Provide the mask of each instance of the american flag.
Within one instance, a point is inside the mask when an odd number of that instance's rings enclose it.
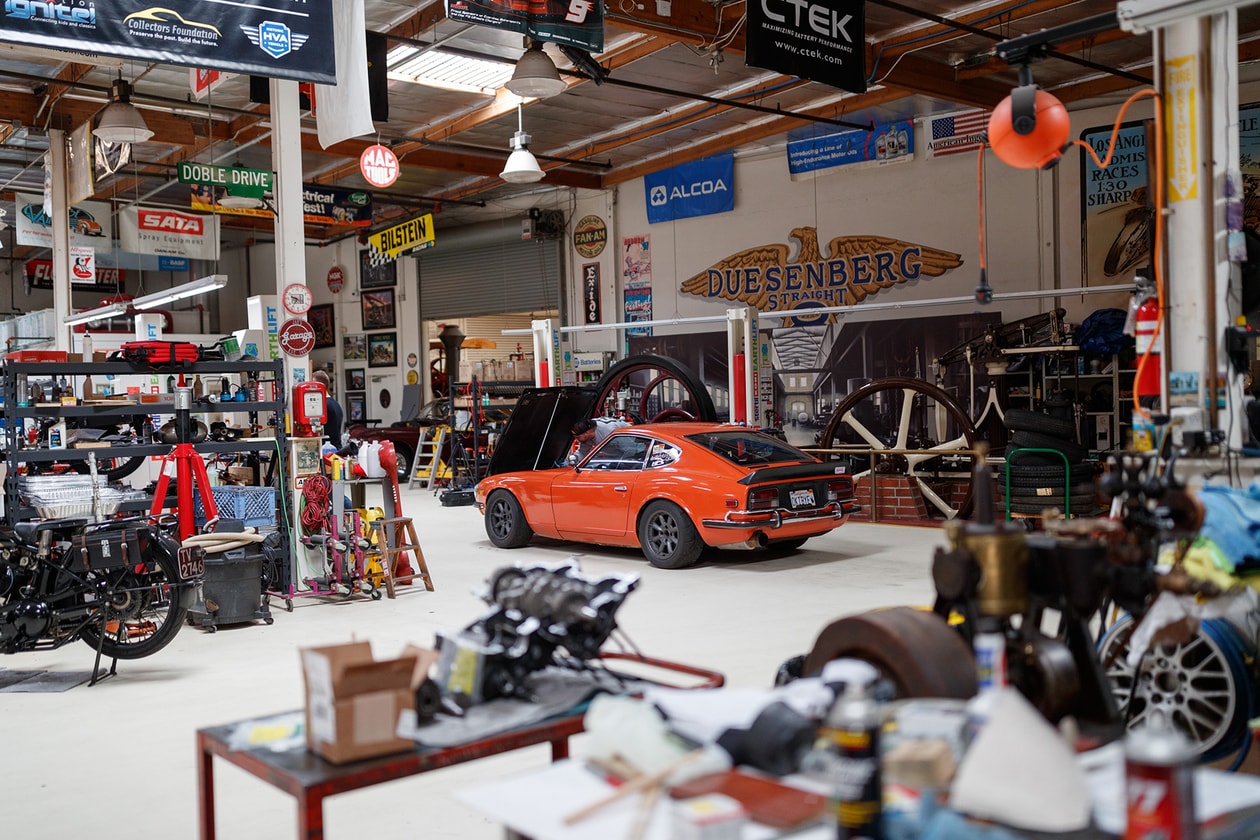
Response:
[[[975,110],[931,119],[931,139],[928,144],[930,155],[934,157],[973,151],[983,144],[990,113],[989,111]]]

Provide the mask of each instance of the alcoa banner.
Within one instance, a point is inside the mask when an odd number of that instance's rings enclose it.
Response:
[[[195,259],[218,260],[220,255],[220,241],[219,220],[217,216],[195,214],[156,208],[133,207],[119,210],[121,250],[132,253],[184,257]]]
[[[250,3],[220,2],[213,0],[167,0],[151,5],[133,0],[105,3],[80,0],[5,0],[0,42],[53,48],[302,81],[337,84],[332,31],[332,0],[254,0]]]
[[[733,153],[726,153],[681,165],[645,176],[645,192],[647,203],[647,217],[650,224],[729,211],[734,209],[733,178]]]

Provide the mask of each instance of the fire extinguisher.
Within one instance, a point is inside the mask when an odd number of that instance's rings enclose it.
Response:
[[[1144,278],[1139,278],[1134,319],[1134,328],[1138,368],[1134,386],[1139,403],[1149,407],[1158,403],[1162,390],[1162,376],[1160,356],[1162,339],[1160,335],[1160,308],[1157,294],[1152,284]]]

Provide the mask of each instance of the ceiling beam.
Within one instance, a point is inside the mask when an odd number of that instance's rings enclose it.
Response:
[[[683,41],[702,47],[711,47],[719,37],[723,42],[722,49],[740,53],[745,51],[744,28],[742,24],[744,3],[726,3],[716,4],[702,0],[673,0],[668,5],[671,14],[664,16],[656,13],[657,6],[648,0],[636,5],[632,14],[624,12],[614,3],[605,10],[605,20],[623,29],[666,36],[672,40]],[[726,39],[736,27],[740,27],[731,38]]]
[[[879,80],[880,84],[903,89],[907,93],[923,94],[974,107],[989,109],[994,107],[1011,92],[1010,86],[984,79],[975,79],[962,82],[954,78],[952,70],[937,63],[906,53],[897,62],[890,72]]]

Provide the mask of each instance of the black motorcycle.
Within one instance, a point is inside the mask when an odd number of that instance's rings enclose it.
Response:
[[[21,522],[0,531],[0,654],[57,648],[80,639],[96,650],[98,667],[102,655],[115,660],[147,657],[169,644],[183,624],[204,571],[204,548],[181,548],[177,539],[142,517],[92,523],[80,518]]]

